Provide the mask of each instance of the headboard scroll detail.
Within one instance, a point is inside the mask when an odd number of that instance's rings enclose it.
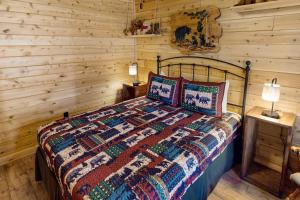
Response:
[[[247,60],[245,63],[245,67],[226,61],[213,58],[198,56],[179,56],[162,59],[161,58],[160,56],[157,56],[157,74],[160,74],[163,68],[167,68],[167,76],[170,76],[170,72],[171,68],[176,66],[179,67],[179,72],[180,78],[182,75],[182,70],[183,66],[191,66],[192,70],[192,78],[193,82],[195,79],[195,71],[196,67],[200,67],[208,69],[207,70],[207,82],[211,82],[211,72],[212,70],[216,70],[220,71],[224,73],[224,80],[226,81],[228,77],[228,75],[231,75],[244,80],[243,90],[242,95],[243,95],[242,100],[242,105],[230,103],[228,103],[229,105],[241,108],[242,109],[241,114],[243,116],[245,115],[245,111],[248,87],[249,79],[249,75],[250,71],[251,61]],[[163,64],[167,61],[175,60],[177,59],[195,59],[200,61],[202,60],[213,61],[217,64],[225,64],[233,68],[234,69],[238,69],[242,71],[242,75],[241,75],[237,73],[233,70],[223,69],[209,65],[193,63],[189,63],[183,62],[168,64]]]

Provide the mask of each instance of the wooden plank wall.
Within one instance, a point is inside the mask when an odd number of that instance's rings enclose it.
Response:
[[[165,0],[160,2],[159,16],[161,16],[162,28],[164,32],[162,37],[144,38],[139,38],[137,42],[138,48],[138,58],[140,66],[142,66],[140,77],[146,80],[148,70],[156,71],[156,55],[159,54],[164,58],[181,54],[175,49],[171,48],[169,44],[170,24],[170,16],[182,9],[190,9],[210,5],[218,6],[221,9],[222,17],[218,20],[223,28],[223,35],[220,41],[221,48],[220,53],[204,55],[237,63],[242,63],[247,59],[252,60],[252,69],[250,77],[250,86],[247,101],[247,109],[257,105],[270,108],[271,104],[262,100],[261,95],[263,83],[271,81],[273,77],[277,77],[278,81],[281,86],[281,95],[280,102],[276,104],[276,109],[297,113],[300,116],[300,7],[293,7],[276,10],[261,11],[242,15],[234,11],[230,8],[238,2],[238,0]],[[260,138],[258,153],[260,160],[265,160],[265,157],[271,155],[271,163],[266,163],[278,171],[282,160],[281,152],[282,148],[281,139],[276,135],[266,135],[262,134]],[[144,9],[141,11],[137,5],[137,16],[146,19],[150,19],[154,17],[155,0],[147,0],[144,5]],[[235,88],[231,87],[229,97],[232,102],[238,99],[239,92]],[[270,141],[274,145],[274,149],[270,148]]]
[[[0,0],[0,165],[12,160],[34,152],[36,145],[37,129],[42,123],[62,116],[63,112],[68,111],[72,114],[97,108],[118,101],[122,83],[128,80],[128,65],[131,61],[134,43],[132,39],[124,38],[122,32],[125,27],[127,17],[128,3],[124,0]],[[133,11],[130,4],[130,13]]]

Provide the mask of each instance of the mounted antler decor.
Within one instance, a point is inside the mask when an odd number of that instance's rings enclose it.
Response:
[[[180,50],[182,53],[189,54],[193,52],[215,52],[219,51],[219,39],[222,34],[222,30],[219,23],[215,20],[221,15],[219,8],[212,6],[210,6],[203,9],[200,9],[183,11],[172,16],[171,19],[171,25],[172,33],[171,42],[172,46]]]

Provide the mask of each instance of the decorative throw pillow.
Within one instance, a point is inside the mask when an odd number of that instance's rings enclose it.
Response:
[[[207,115],[209,115],[217,117],[222,117],[222,104],[224,93],[225,87],[225,83],[202,82],[194,82],[183,79],[182,81],[181,102],[181,106],[186,109],[192,111],[201,113]]]
[[[180,86],[181,82],[181,78],[172,78],[164,76],[154,74],[153,72],[150,72],[148,78],[148,84],[147,97],[153,99],[158,100],[175,107],[178,106],[179,98]]]

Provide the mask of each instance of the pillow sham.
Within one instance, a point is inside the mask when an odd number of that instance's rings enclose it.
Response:
[[[179,98],[181,79],[183,78],[172,78],[160,75],[157,75],[152,72],[150,72],[148,78],[148,85],[147,94],[146,96],[151,99],[158,100],[164,103],[177,107],[179,102]]]
[[[184,79],[182,80],[181,103],[181,107],[182,107],[188,110],[201,113],[207,115],[214,116],[219,118],[222,117],[222,104],[224,93],[225,87],[225,83],[202,82],[197,82],[189,81]]]
[[[226,80],[225,84],[225,88],[224,95],[222,103],[222,113],[227,113],[227,109],[228,97],[229,88],[230,84],[229,80]]]

